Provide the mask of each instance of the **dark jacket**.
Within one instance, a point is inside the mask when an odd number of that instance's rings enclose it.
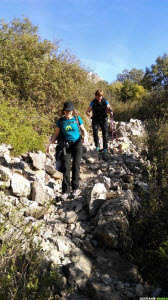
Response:
[[[107,114],[107,108],[106,99],[102,98],[101,102],[99,103],[96,98],[92,101],[93,103],[92,109],[93,113],[92,119],[100,120],[98,119],[104,119],[108,117]]]

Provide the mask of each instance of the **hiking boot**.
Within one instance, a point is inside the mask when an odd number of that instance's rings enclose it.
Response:
[[[69,196],[69,194],[67,193],[63,193],[61,196],[62,201],[63,200],[66,200]]]
[[[73,190],[72,195],[74,198],[79,196],[80,192],[79,190]]]
[[[104,148],[103,153],[106,154],[108,153],[106,148],[105,150]]]

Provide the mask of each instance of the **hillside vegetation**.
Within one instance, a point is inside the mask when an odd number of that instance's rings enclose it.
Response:
[[[54,43],[47,40],[42,40],[37,33],[38,28],[32,25],[28,19],[15,19],[8,24],[1,20],[0,39],[0,78],[1,124],[1,133],[0,142],[6,142],[11,143],[14,148],[14,153],[22,153],[31,150],[44,149],[42,145],[48,139],[47,135],[53,132],[54,120],[59,117],[64,101],[72,100],[82,117],[89,103],[93,98],[95,90],[101,86],[106,87],[106,82],[95,83],[94,74],[88,78],[89,70],[81,64],[79,60],[67,50],[63,51],[59,50],[60,45],[58,40]],[[17,131],[19,131],[20,138],[23,137],[22,143],[24,143],[23,147],[18,146],[16,140],[18,136]],[[17,117],[17,121],[13,128],[13,122]],[[30,142],[31,136],[36,142]],[[25,129],[26,131],[26,139],[25,136]],[[21,131],[20,124],[22,125]]]
[[[0,23],[0,73],[1,131],[0,142],[10,142],[14,149],[13,152],[19,154],[31,150],[44,150],[44,142],[46,142],[55,125],[55,121],[59,116],[64,102],[70,100],[74,102],[79,114],[81,115],[87,126],[87,121],[85,115],[85,111],[94,96],[95,91],[99,88],[104,89],[104,95],[109,101],[114,108],[116,120],[128,120],[132,117],[137,117],[137,112],[140,105],[142,97],[146,91],[140,82],[144,74],[141,70],[132,69],[131,71],[125,70],[117,76],[119,81],[109,84],[103,80],[98,81],[96,76],[73,55],[67,50],[61,51],[59,39],[53,43],[47,40],[42,40],[38,33],[38,28],[31,23],[29,19],[25,18],[23,19],[15,19],[8,23],[2,20]],[[22,141],[22,147],[17,144],[18,133]],[[33,137],[36,142],[30,142],[28,136]],[[13,127],[13,122],[17,115],[17,121]],[[20,131],[20,124],[22,124],[22,128]],[[8,115],[7,120],[4,115]],[[24,130],[26,130],[26,137]]]
[[[68,50],[60,51],[60,41],[53,43],[47,40],[42,40],[38,33],[38,28],[32,25],[28,18],[15,19],[9,23],[1,20],[0,37],[0,143],[8,143],[12,145],[14,154],[19,154],[34,150],[46,151],[44,146],[55,127],[55,121],[60,115],[60,111],[65,101],[69,100],[73,101],[86,126],[85,111],[93,97],[96,89],[100,88],[104,90],[104,95],[113,107],[115,120],[127,121],[131,118],[139,118],[145,122],[148,133],[148,157],[153,163],[153,167],[148,171],[152,190],[150,198],[144,200],[132,232],[134,239],[134,246],[132,252],[139,267],[143,270],[144,276],[154,282],[163,282],[168,286],[168,240],[168,131],[168,57],[166,53],[161,57],[157,58],[155,63],[144,72],[136,69],[126,70],[117,76],[117,80],[110,84],[104,81],[95,82],[94,75],[88,76],[90,70],[86,67],[72,54]]]

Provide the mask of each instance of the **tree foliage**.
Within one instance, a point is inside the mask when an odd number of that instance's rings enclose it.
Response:
[[[135,84],[131,81],[129,80],[125,80],[121,88],[121,100],[122,102],[126,102],[130,100],[132,101],[136,100],[139,101],[145,93],[145,90],[141,85]]]
[[[8,99],[19,100],[20,103],[30,101],[38,110],[47,113],[58,114],[58,112],[62,107],[63,102],[70,99],[74,101],[77,107],[81,107],[81,102],[86,101],[88,91],[93,91],[95,86],[92,82],[88,80],[88,71],[81,63],[78,59],[67,50],[61,52],[59,49],[59,41],[52,43],[46,39],[42,41],[40,37],[37,33],[37,27],[33,26],[27,18],[22,19],[15,19],[8,24],[1,20],[0,39],[0,91],[3,96]]]
[[[141,84],[141,80],[143,79],[144,75],[144,71],[141,69],[132,68],[130,71],[128,69],[124,69],[122,72],[117,75],[117,81],[124,82],[126,80],[128,80],[134,83],[135,84]]]
[[[116,99],[114,100],[119,101],[121,100],[121,89],[123,85],[123,83],[119,81],[114,81],[116,82],[111,83],[109,87],[109,91],[110,89],[112,99]]]
[[[151,67],[146,69],[144,77],[142,81],[143,86],[149,90],[163,88],[166,90],[168,89],[168,55],[165,53],[162,57],[160,56],[156,59],[156,63],[151,65]]]
[[[143,86],[133,83],[131,80],[127,79],[123,82],[117,81],[112,83],[109,87],[110,92],[111,94],[111,98],[116,100],[117,101],[121,101],[125,103],[128,101],[135,101],[139,102],[142,98],[143,96],[146,92]]]

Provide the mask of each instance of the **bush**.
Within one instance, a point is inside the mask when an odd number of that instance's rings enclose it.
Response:
[[[128,121],[132,118],[138,118],[139,106],[140,108],[141,103],[137,101],[129,101],[125,103],[121,102],[122,101],[117,101],[113,100],[111,104],[112,107],[114,112],[114,117],[116,121]]]
[[[141,206],[139,210],[138,214],[134,219],[131,230],[132,232],[133,243],[133,247],[131,252],[135,259],[134,263],[138,266],[143,278],[152,284],[159,284],[162,288],[167,288],[168,284],[168,256],[167,237],[168,233],[167,229],[168,207],[168,203],[166,194],[161,195],[158,185],[156,187],[153,181],[153,188],[151,189],[151,193],[149,197],[141,199]]]
[[[133,101],[140,101],[145,93],[145,89],[141,85],[135,84],[131,81],[129,80],[125,80],[121,88],[120,94],[120,98],[122,102]]]
[[[0,143],[6,143],[10,144],[13,148],[13,154],[16,155],[30,151],[38,150],[45,151],[44,143],[47,138],[47,131],[49,131],[49,124],[45,116],[41,115],[30,105],[26,105],[25,107],[19,108],[19,105],[14,104],[1,98],[0,101]]]
[[[112,82],[114,83],[110,84],[109,89],[110,90],[112,99],[116,101],[120,101],[121,99],[121,89],[123,85],[123,83],[119,81],[115,81],[117,82]]]
[[[145,279],[153,284],[157,283],[164,289],[167,294],[168,279],[168,254],[168,220],[168,158],[168,121],[167,123],[168,109],[167,93],[163,88],[158,88],[157,90],[148,93],[142,102],[142,105],[139,110],[141,118],[146,121],[146,128],[148,132],[148,158],[153,163],[150,170],[149,175],[151,189],[149,197],[141,200],[141,205],[138,216],[134,220],[132,228],[132,235],[134,242],[134,246],[132,250],[132,253],[135,258],[135,262],[139,267]]]

